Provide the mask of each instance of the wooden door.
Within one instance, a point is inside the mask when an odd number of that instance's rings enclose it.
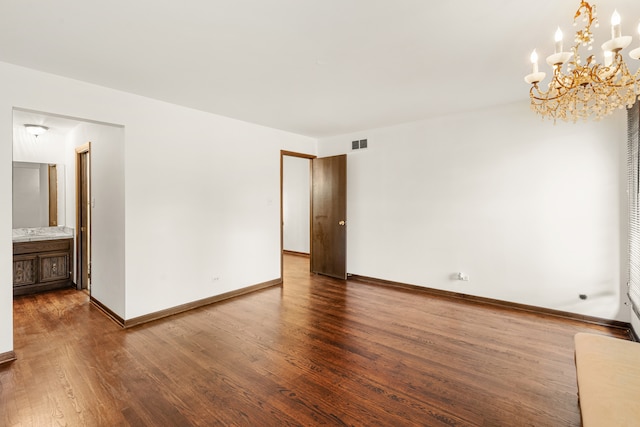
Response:
[[[78,290],[90,288],[90,182],[89,184],[90,176],[89,168],[90,156],[90,150],[89,145],[76,148],[76,173],[77,183],[76,192],[77,196],[76,217],[77,227],[76,234],[77,238],[76,240],[77,250],[76,254],[77,272],[77,279],[76,286]]]
[[[346,279],[346,155],[340,155],[331,157],[312,159],[312,180],[311,267],[312,272],[342,279]]]

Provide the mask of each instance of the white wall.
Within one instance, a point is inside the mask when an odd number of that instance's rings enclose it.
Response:
[[[109,244],[116,247],[124,243],[124,283],[125,295],[124,318],[128,319],[259,283],[280,278],[280,149],[315,154],[315,141],[310,138],[259,126],[0,62],[0,134],[6,142],[0,145],[0,199],[6,201],[0,204],[0,283],[8,284],[0,293],[0,353],[12,350],[11,227],[11,161],[12,107],[124,125],[124,220],[124,235],[111,235]],[[108,201],[110,196],[105,193],[96,200],[96,207]],[[108,155],[118,158],[117,152]]]
[[[0,142],[0,167],[0,212],[0,284],[4,284],[0,289],[0,355],[13,350],[13,310],[12,303],[13,299],[12,280],[12,202],[12,146],[11,142],[12,134],[12,109],[10,103],[5,103],[4,96],[0,98]],[[0,85],[4,86],[2,79],[0,79]]]
[[[285,250],[303,253],[310,253],[310,159],[290,156],[283,156],[283,247]]]
[[[91,180],[91,295],[121,317],[125,318],[125,215],[124,196],[125,192],[124,171],[124,129],[120,126],[91,123],[84,122],[75,127],[66,137],[66,163],[70,173],[67,182],[67,193],[72,196],[66,199],[67,225],[76,228],[76,187],[75,176],[76,148],[91,142],[90,166]]]
[[[629,322],[626,294],[626,114],[621,111],[601,122],[582,122],[574,124],[543,122],[524,103],[437,118],[398,126],[323,139],[318,142],[319,157],[349,153],[351,140],[368,138],[369,148],[351,153],[348,159],[348,273]],[[464,272],[471,278],[468,282],[454,280],[456,272]],[[587,294],[588,300],[579,300],[579,294]]]

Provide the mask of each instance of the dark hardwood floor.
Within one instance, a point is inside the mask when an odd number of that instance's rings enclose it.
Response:
[[[626,338],[625,331],[558,318],[426,295],[418,292],[337,280],[308,274],[308,258],[285,256],[285,284],[123,331],[88,302],[87,295],[70,289],[14,299],[15,350],[19,360],[0,366],[0,426],[214,426],[348,425],[361,426],[580,426],[573,350],[573,335],[583,330]]]

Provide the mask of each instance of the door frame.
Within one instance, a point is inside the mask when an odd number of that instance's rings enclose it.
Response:
[[[313,182],[312,181],[312,160],[318,157],[317,156],[308,154],[289,151],[285,150],[281,150],[280,153],[280,259],[281,263],[280,276],[280,280],[283,280],[284,274],[284,236],[283,232],[284,226],[284,206],[283,198],[284,176],[284,158],[285,156],[301,158],[309,160],[309,177],[310,181],[309,196],[310,205],[312,203],[311,196]],[[312,212],[310,208],[310,226],[309,233],[311,239],[311,218]],[[310,250],[311,252],[311,245]]]
[[[79,260],[86,260],[87,266],[87,289],[90,296],[91,292],[90,280],[91,274],[91,217],[90,213],[91,187],[91,141],[75,148],[75,160],[76,192],[75,214],[76,222],[76,246],[75,257],[76,265],[74,270],[76,271],[76,280],[81,283],[76,283],[76,288],[81,291],[82,281],[82,269]],[[80,219],[81,199],[80,195],[82,180],[80,167],[81,157],[85,154],[88,161],[86,169],[88,181],[87,186],[87,212],[88,216],[87,225],[87,244],[85,258],[81,257],[80,251],[83,249],[80,240]]]
[[[58,226],[58,199],[57,184],[58,180],[57,173],[57,164],[48,164],[48,182],[49,190],[48,188],[49,200],[49,226]]]

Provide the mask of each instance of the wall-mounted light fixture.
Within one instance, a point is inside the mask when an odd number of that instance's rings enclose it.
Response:
[[[36,137],[46,132],[49,128],[45,126],[32,124],[24,124],[24,126],[27,132],[28,132]]]

